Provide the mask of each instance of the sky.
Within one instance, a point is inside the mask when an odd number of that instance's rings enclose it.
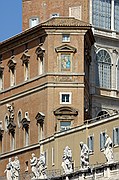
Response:
[[[22,0],[0,0],[0,15],[1,19],[0,30],[0,42],[1,42],[15,35],[20,33],[22,30]]]

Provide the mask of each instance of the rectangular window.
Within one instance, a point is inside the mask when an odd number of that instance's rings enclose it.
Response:
[[[52,167],[55,163],[54,162],[55,155],[54,148],[52,146]]]
[[[105,145],[106,139],[105,135],[107,134],[105,132],[101,132],[100,135],[100,150],[103,150]]]
[[[59,17],[59,13],[54,13],[50,15],[52,16],[50,17]]]
[[[119,0],[115,0],[114,3],[114,18],[115,30],[118,31],[119,31]]]
[[[10,85],[13,86],[15,85],[15,68],[11,68],[10,71]]]
[[[33,17],[29,19],[29,27],[31,28],[39,24],[39,18],[37,17]]]
[[[70,35],[68,34],[63,34],[62,37],[62,42],[70,42]]]
[[[0,71],[0,90],[4,89],[3,88],[3,71]]]
[[[70,93],[68,92],[61,92],[60,95],[60,104],[71,104],[71,91]]]
[[[92,17],[93,25],[95,25],[97,27],[108,29],[112,28],[111,27],[111,0],[92,0]]]
[[[89,136],[88,139],[88,147],[90,152],[93,152],[94,150],[94,136]]]
[[[71,127],[71,121],[60,121],[60,131],[64,131],[70,129]]]
[[[113,144],[115,145],[119,145],[119,127],[115,128],[113,130]]]
[[[24,72],[25,80],[26,82],[29,78],[29,66],[28,62],[25,62],[24,65]]]

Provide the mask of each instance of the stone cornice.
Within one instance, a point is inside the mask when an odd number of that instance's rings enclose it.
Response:
[[[73,29],[77,28],[75,29],[87,30],[91,30],[91,25],[85,22],[79,20],[72,17],[55,17],[57,18],[52,18],[32,28],[30,28],[18,34],[17,35],[10,38],[0,43],[0,54],[1,54],[7,51],[15,48],[22,45],[27,43],[33,40],[42,36],[46,35],[46,30],[50,28],[51,29],[55,29],[57,27],[59,29],[64,28],[69,29],[73,28]]]

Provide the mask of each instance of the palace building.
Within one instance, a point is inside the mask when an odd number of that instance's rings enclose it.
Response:
[[[119,4],[118,0],[59,0],[22,0],[23,24],[23,31],[17,35],[6,40],[0,43],[0,136],[0,180],[5,179],[5,171],[9,158],[18,157],[20,162],[20,179],[30,179],[31,175],[31,170],[30,161],[32,152],[39,158],[41,152],[45,153],[47,172],[51,177],[50,172],[62,175],[62,169],[61,165],[62,161],[63,151],[66,146],[70,147],[72,151],[73,161],[73,167],[74,171],[80,169],[80,149],[79,145],[81,141],[87,144],[90,150],[90,165],[97,165],[104,164],[106,160],[104,156],[105,134],[109,135],[113,142],[114,160],[119,162]]]

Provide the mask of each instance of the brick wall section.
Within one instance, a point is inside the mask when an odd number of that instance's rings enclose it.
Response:
[[[41,22],[45,21],[51,17],[51,14],[55,13],[59,13],[60,16],[69,16],[69,7],[74,7],[81,6],[81,20],[87,22],[89,22],[89,0],[69,0],[71,1],[65,0],[48,0],[42,1],[44,0],[31,0],[27,1],[23,0],[22,7],[22,16],[23,21],[22,25],[23,29],[24,30],[29,28],[29,19],[32,17],[39,17],[40,21]]]

